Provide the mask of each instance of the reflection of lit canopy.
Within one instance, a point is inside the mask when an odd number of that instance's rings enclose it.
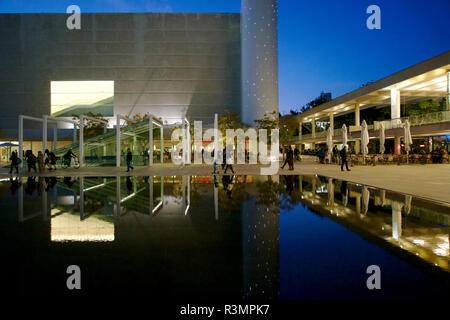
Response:
[[[55,215],[51,220],[51,241],[72,241],[87,242],[114,241],[114,223],[102,220],[94,216],[88,218],[80,221],[79,216],[68,214],[70,213],[62,213],[64,214]],[[52,215],[59,212],[57,208],[52,210]]]
[[[385,192],[381,193],[375,192],[370,193],[367,186],[356,185],[349,183],[345,190],[348,194],[350,198],[355,198],[355,207],[353,208],[343,204],[345,200],[334,199],[331,201],[331,197],[329,193],[326,199],[323,195],[323,191],[327,186],[314,176],[311,177],[303,176],[301,181],[306,181],[312,183],[312,191],[301,190],[301,202],[306,204],[313,210],[325,215],[334,220],[336,220],[356,232],[370,235],[387,242],[392,245],[415,255],[426,261],[446,270],[450,270],[450,266],[447,258],[449,255],[449,241],[446,229],[433,226],[425,228],[406,228],[402,226],[402,212],[406,213],[411,211],[411,200],[409,196],[406,196],[404,201],[385,198]],[[375,215],[363,215],[361,209],[362,197],[365,197],[364,211],[368,204],[369,198],[373,198],[375,204],[384,207],[391,207],[392,213],[391,217],[386,217]],[[438,214],[445,218],[446,214],[438,212]],[[334,198],[334,186],[331,190],[333,199]],[[415,217],[419,217],[420,211]]]

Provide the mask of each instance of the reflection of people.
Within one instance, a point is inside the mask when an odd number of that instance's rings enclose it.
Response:
[[[72,185],[76,182],[70,177],[64,177],[63,181],[69,188],[73,186]]]
[[[25,190],[27,194],[31,195],[33,194],[35,189],[36,189],[36,184],[35,177],[28,177],[27,180],[26,188]]]
[[[344,171],[344,163],[346,167],[347,172],[348,171],[350,171],[349,167],[348,169],[347,152],[347,145],[345,145],[342,147],[341,154],[341,171]]]
[[[225,190],[229,199],[232,199],[232,194],[233,188],[234,182],[233,184],[234,176],[226,175],[224,175],[222,179],[222,182]]]
[[[295,176],[291,175],[285,175],[286,191],[289,195],[291,195],[293,191],[294,187]]]
[[[50,178],[45,178],[45,180],[46,186],[45,191],[48,192],[53,188],[54,188],[58,181],[57,181],[56,177],[52,177]]]
[[[128,175],[126,178],[126,184],[128,195],[132,193],[133,185],[133,184],[130,177]]]
[[[11,178],[10,179],[11,184],[10,188],[12,195],[15,195],[16,192],[19,188],[21,184],[20,183],[17,177],[15,179]]]

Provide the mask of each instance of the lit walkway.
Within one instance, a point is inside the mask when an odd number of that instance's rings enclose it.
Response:
[[[341,172],[337,165],[326,165],[308,161],[296,162],[294,171],[280,169],[278,174],[318,174],[349,181],[432,199],[450,203],[450,164],[413,165],[397,165],[359,166],[351,167],[351,172]],[[170,164],[155,164],[152,168],[146,167],[138,167],[130,174],[137,175],[171,176],[188,175],[211,175],[213,170],[211,165],[191,165],[184,168]],[[44,176],[76,176],[80,175],[89,176],[106,176],[127,175],[126,168],[104,167],[86,167],[82,169],[59,169],[55,171],[46,172]],[[240,175],[260,175],[260,165],[233,165],[235,172]],[[9,177],[8,169],[0,168],[0,175],[2,179]],[[219,174],[223,174],[223,170],[219,170]]]

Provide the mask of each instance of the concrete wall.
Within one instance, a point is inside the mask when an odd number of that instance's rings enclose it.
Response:
[[[242,62],[242,118],[244,122],[252,124],[254,119],[262,119],[265,114],[269,114],[275,111],[275,116],[278,117],[278,45],[277,18],[277,0],[242,0],[241,32]]]
[[[213,114],[217,112],[222,114],[228,109],[239,114],[241,109],[240,80],[240,14],[162,14],[158,13],[112,14],[86,14],[81,15],[81,30],[68,30],[66,26],[67,14],[0,14],[0,116],[0,128],[17,128],[17,115],[24,114],[40,117],[44,114],[50,114],[50,81],[87,80],[115,80],[114,112],[126,115],[149,112],[162,117],[169,123],[177,120],[187,114],[188,118],[213,121]]]

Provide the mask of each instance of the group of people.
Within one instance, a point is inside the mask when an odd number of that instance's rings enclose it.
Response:
[[[31,168],[35,172],[39,171],[41,173],[45,172],[45,167],[48,167],[48,170],[56,170],[56,164],[57,158],[54,152],[47,149],[42,154],[42,151],[38,151],[37,158],[32,150],[28,150],[24,153],[23,158],[27,164],[28,172],[31,172]],[[12,174],[14,170],[18,174],[19,172],[18,167],[22,160],[18,155],[18,151],[13,151],[10,157],[11,164],[10,167],[10,174]],[[70,166],[71,159],[76,156],[70,148],[63,157],[66,162]]]
[[[286,154],[286,158],[284,163],[283,164],[281,168],[284,169],[287,163],[289,166],[289,170],[294,170],[294,159],[295,153],[293,149],[289,146],[288,150]]]

